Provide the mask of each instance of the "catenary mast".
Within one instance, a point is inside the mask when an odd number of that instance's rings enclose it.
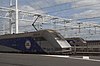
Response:
[[[12,12],[14,11],[10,10],[9,13],[9,18],[10,16],[9,23],[9,29],[11,35],[13,33],[13,29],[12,18]],[[10,8],[12,8],[13,7],[12,0],[10,0]]]

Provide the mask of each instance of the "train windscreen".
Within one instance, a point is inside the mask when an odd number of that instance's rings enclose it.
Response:
[[[64,40],[63,36],[59,33],[55,33],[57,32],[53,33],[53,34],[55,38],[55,39],[60,40]]]
[[[83,43],[85,43],[87,42],[82,38],[81,39]]]

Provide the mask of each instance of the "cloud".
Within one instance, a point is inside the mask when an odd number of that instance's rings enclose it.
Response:
[[[100,17],[100,12],[99,14],[100,10],[86,10],[86,11],[74,14],[73,17],[77,19],[84,18],[89,18],[96,17]]]
[[[78,1],[76,0],[53,0],[58,4],[59,4],[71,2]]]
[[[19,8],[19,9],[31,12],[38,13],[44,13],[44,11],[40,10],[36,10],[36,9],[28,5],[25,5]]]
[[[90,5],[100,3],[100,0],[91,0],[93,1],[89,0],[77,0],[79,1],[75,2],[74,6],[79,7],[79,6]]]
[[[56,0],[54,1],[58,4],[64,3],[71,2],[71,0]]]
[[[85,18],[98,17],[100,16],[99,12],[100,12],[99,8],[100,9],[99,5],[100,7],[100,0],[91,0],[93,1],[89,0],[80,0],[76,2],[71,6],[74,7],[80,7],[79,9],[83,9],[81,7],[84,7],[83,10],[84,10],[84,11],[77,13],[76,12],[73,16],[77,19],[78,18]],[[88,7],[88,5],[89,5],[89,6]]]
[[[32,7],[28,5],[25,5],[19,8],[21,10],[30,12],[38,14],[36,13],[40,14],[45,12],[41,10],[36,10]],[[33,19],[32,15],[30,18],[26,13],[24,19],[30,20],[28,19],[32,20]],[[25,21],[22,21],[22,23],[25,23],[21,25],[26,25]],[[27,24],[30,24],[30,22],[27,22]],[[22,15],[21,14],[21,16],[22,16]],[[34,16],[34,18],[35,18],[35,17]]]
[[[37,1],[29,3],[32,5],[30,6],[36,9],[40,9],[39,10],[46,7],[49,7],[55,4],[53,0],[39,0]]]
[[[79,7],[78,10],[82,9],[84,11],[78,11],[78,12],[73,14],[73,16],[75,19],[86,18],[99,17],[100,17],[100,12],[99,14],[100,10],[100,6],[99,8],[100,4],[100,0],[91,0],[93,1],[89,0],[80,0],[76,2],[71,6],[74,7]]]

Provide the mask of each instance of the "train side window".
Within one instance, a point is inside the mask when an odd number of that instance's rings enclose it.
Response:
[[[34,39],[38,41],[46,41],[46,39],[42,37],[35,37]]]

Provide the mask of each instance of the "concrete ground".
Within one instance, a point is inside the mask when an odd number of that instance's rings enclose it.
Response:
[[[100,61],[95,61],[87,60],[77,59],[69,58],[65,57],[67,58],[61,57],[57,57],[53,56],[55,57],[49,56],[45,55],[47,56],[42,55],[30,54],[16,54],[12,53],[14,54],[10,53],[0,53],[0,66],[100,66]]]

